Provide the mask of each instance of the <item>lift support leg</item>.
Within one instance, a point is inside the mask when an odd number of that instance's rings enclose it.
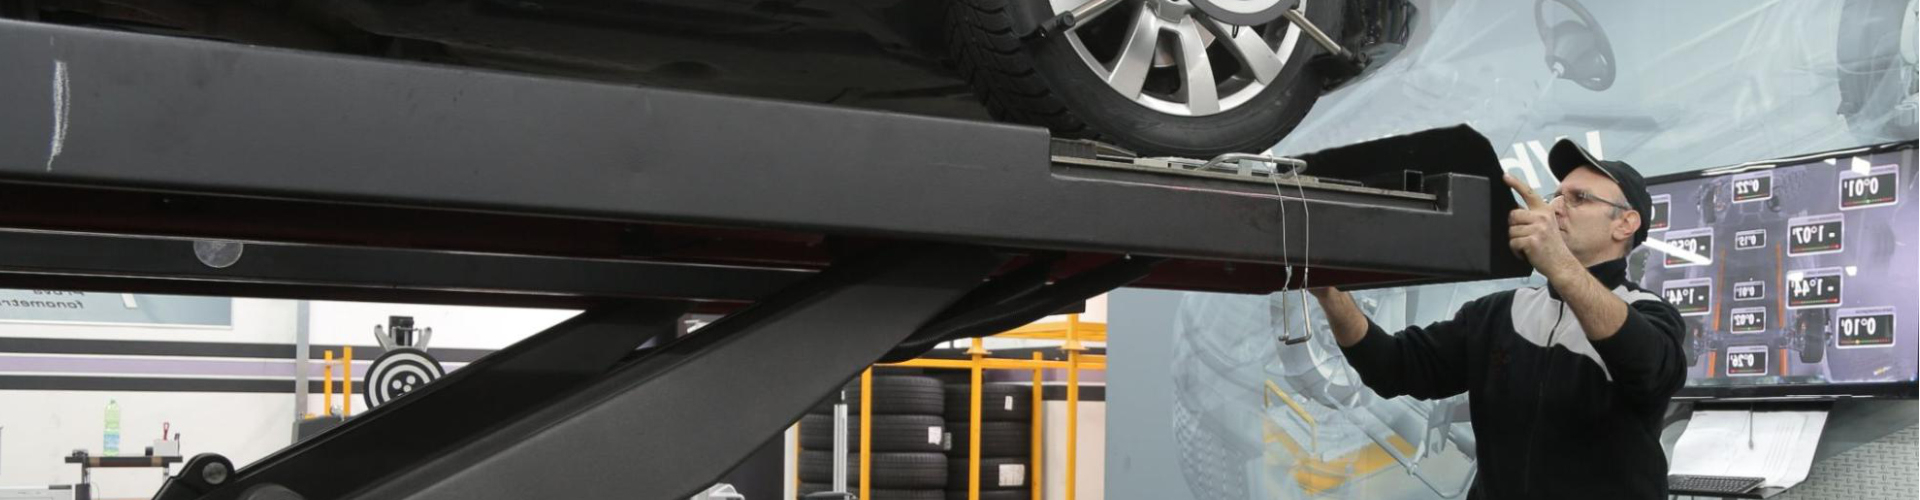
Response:
[[[280,452],[232,475],[225,459],[211,455],[196,456],[155,498],[247,499],[392,498],[431,499],[614,498],[686,498],[708,486],[756,448],[785,429],[822,396],[843,383],[978,286],[1002,261],[984,248],[920,246],[838,266],[696,332],[647,351],[633,350],[647,340],[671,334],[683,308],[673,302],[637,302],[598,307],[453,373],[426,389],[357,417],[329,433]]]

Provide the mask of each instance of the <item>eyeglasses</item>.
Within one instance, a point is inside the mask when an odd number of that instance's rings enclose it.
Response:
[[[1625,204],[1603,198],[1584,190],[1580,190],[1564,195],[1558,191],[1550,193],[1546,199],[1547,203],[1561,202],[1569,208],[1578,208],[1589,202],[1597,202],[1616,208],[1616,215],[1620,212],[1633,210],[1633,208]]]

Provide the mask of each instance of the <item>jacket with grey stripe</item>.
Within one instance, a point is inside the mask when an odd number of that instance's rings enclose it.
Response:
[[[1470,498],[1665,498],[1667,464],[1659,442],[1661,420],[1670,398],[1683,384],[1686,368],[1682,353],[1682,319],[1674,307],[1625,279],[1625,259],[1594,265],[1588,271],[1630,306],[1624,325],[1611,338],[1591,343],[1573,312],[1546,286],[1490,294],[1464,305],[1452,319],[1390,335],[1371,323],[1363,340],[1342,350],[1365,384],[1386,398],[1404,395],[1431,400],[1468,392],[1480,469]]]

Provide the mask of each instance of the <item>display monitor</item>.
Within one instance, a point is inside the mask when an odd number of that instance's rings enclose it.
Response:
[[[1650,178],[1653,208],[1645,217],[1651,231],[1649,241],[1630,256],[1630,273],[1639,284],[1669,301],[1679,310],[1686,330],[1682,345],[1688,373],[1680,398],[1915,397],[1920,372],[1920,212],[1916,208],[1915,143],[1910,142]]]

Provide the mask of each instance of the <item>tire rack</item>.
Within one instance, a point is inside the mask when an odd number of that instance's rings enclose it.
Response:
[[[1107,356],[1081,354],[1086,350],[1082,342],[1106,342],[1106,324],[1080,321],[1079,314],[1070,314],[1065,321],[1029,324],[994,336],[1001,338],[1064,341],[1065,361],[1045,361],[1037,351],[1031,359],[991,358],[982,338],[972,338],[967,360],[920,358],[897,363],[885,363],[877,366],[969,370],[971,374],[971,396],[968,468],[969,500],[979,500],[981,437],[983,430],[981,406],[983,370],[1031,370],[1033,379],[1031,411],[1030,500],[1043,499],[1044,454],[1043,369],[1066,369],[1068,379],[1065,454],[1065,500],[1076,499],[1079,380],[1079,370],[1106,370]],[[859,498],[869,498],[871,483],[871,425],[862,425],[859,439],[860,445],[858,471],[860,482]],[[872,367],[862,371],[860,380],[862,393],[859,417],[861,422],[872,422]]]

